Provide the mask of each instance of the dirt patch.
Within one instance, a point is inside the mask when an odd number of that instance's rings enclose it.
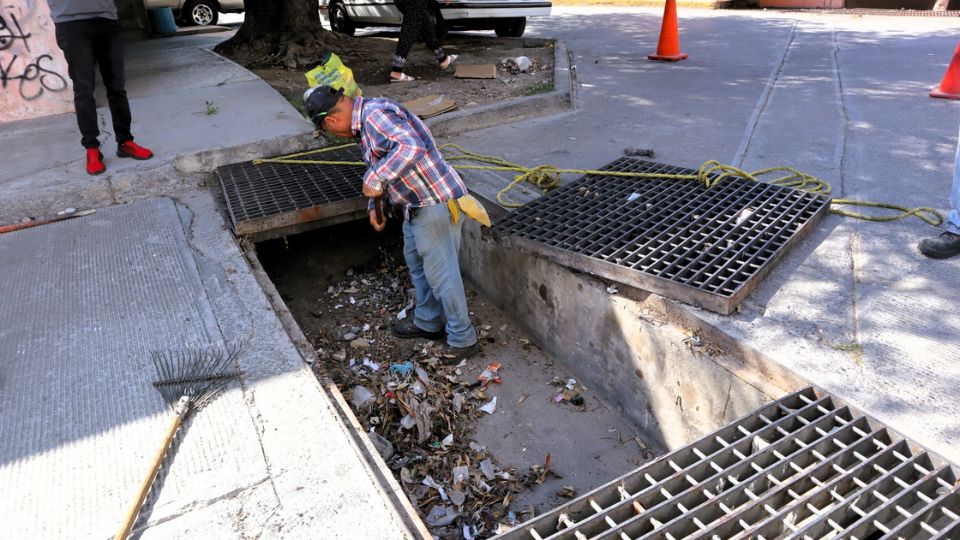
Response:
[[[258,245],[258,257],[322,360],[314,368],[319,377],[330,377],[348,398],[357,417],[416,508],[438,538],[487,538],[625,473],[654,456],[637,436],[639,430],[587,389],[569,378],[569,374],[491,303],[468,287],[467,294],[472,320],[480,333],[481,355],[455,366],[447,366],[438,360],[431,340],[397,340],[388,330],[402,310],[410,311],[410,282],[403,260],[399,223],[391,222],[386,233],[377,235],[363,222],[347,224]],[[489,375],[503,380],[482,382],[477,378],[496,364],[499,368]]]
[[[533,64],[527,73],[512,74],[502,67],[498,67],[498,79],[458,79],[454,77],[454,65],[446,71],[439,71],[432,53],[421,44],[416,45],[407,61],[406,73],[418,79],[407,83],[388,83],[390,63],[395,51],[397,32],[386,32],[379,34],[349,39],[350,46],[336,52],[351,69],[365,97],[386,97],[402,102],[429,95],[442,95],[455,101],[460,108],[469,107],[553,90],[554,46],[552,41],[540,39],[508,38],[491,37],[468,34],[451,34],[443,45],[446,52],[459,55],[458,64],[499,64],[503,59],[526,55]],[[308,88],[304,74],[308,69],[254,68],[253,72],[272,86],[302,112],[302,94]]]

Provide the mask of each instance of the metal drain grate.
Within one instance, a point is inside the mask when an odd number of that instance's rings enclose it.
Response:
[[[810,231],[828,211],[829,198],[793,189],[740,179],[727,180],[709,189],[691,180],[641,179],[594,175],[581,178],[517,210],[499,222],[494,231],[504,242],[554,259],[567,266],[726,314],[730,313],[769,272],[791,246]],[[623,157],[603,170],[680,174],[691,174],[695,171]]]
[[[809,388],[772,403],[718,431],[497,537],[502,540],[615,539],[619,540],[701,538],[804,538],[872,538],[960,538],[960,499],[955,468],[829,396]]]
[[[267,163],[256,165],[250,162],[219,167],[217,171],[235,233],[260,240],[282,236],[312,226],[342,222],[365,216],[367,203],[361,192],[364,168],[355,166],[308,165]],[[334,161],[361,161],[359,147],[350,147],[324,154],[322,159]]]

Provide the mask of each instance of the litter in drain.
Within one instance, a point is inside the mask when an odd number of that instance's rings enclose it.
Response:
[[[217,175],[222,187],[234,231],[237,235],[250,237],[258,241],[282,236],[310,228],[338,223],[364,217],[367,203],[361,192],[363,168],[349,165],[328,165],[265,163],[254,165],[252,161],[219,167]],[[359,147],[353,146],[324,154],[324,159],[334,161],[361,161]]]
[[[772,269],[785,253],[823,218],[829,207],[830,198],[786,187],[733,178],[708,188],[697,182],[685,180],[587,175],[530,203],[502,219],[494,229],[501,242],[552,258],[564,265],[725,314],[730,314]],[[696,171],[623,157],[602,170],[694,175]]]
[[[808,388],[767,405],[722,429],[495,538],[502,540],[614,539],[619,540],[701,538],[800,538],[804,539],[957,538],[960,534],[960,500],[957,469],[829,395]]]

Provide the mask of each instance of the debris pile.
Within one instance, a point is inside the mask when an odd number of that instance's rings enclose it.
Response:
[[[549,455],[542,466],[538,465],[523,473],[512,468],[502,469],[484,448],[471,439],[471,427],[477,418],[496,412],[497,398],[488,396],[488,385],[500,383],[499,364],[491,363],[476,379],[466,377],[466,364],[447,366],[425,346],[404,359],[390,363],[354,363],[351,369],[355,375],[349,394],[349,401],[387,465],[398,477],[405,492],[435,535],[441,538],[486,538],[519,521],[509,509],[511,498],[528,487],[543,482],[549,472]]]
[[[505,58],[500,61],[499,67],[513,75],[517,75],[541,69],[541,66],[535,65],[531,59],[525,56],[519,56],[514,58]]]
[[[405,269],[388,261],[368,270],[349,271],[345,280],[327,288],[325,299],[312,315],[323,322],[313,341],[322,362],[321,368],[343,391],[364,430],[435,536],[442,539],[486,539],[534,516],[532,508],[518,514],[510,510],[511,500],[529,487],[544,482],[550,473],[550,457],[526,471],[502,467],[472,436],[475,422],[498,411],[497,397],[490,395],[489,386],[503,382],[500,363],[447,365],[437,353],[435,343],[426,340],[406,341],[389,338],[389,325],[398,318],[413,317],[412,292],[408,288]],[[481,343],[494,343],[493,326],[476,323]]]
[[[574,379],[567,379],[566,381],[556,376],[551,382],[553,386],[558,387],[558,392],[554,395],[553,400],[556,403],[566,403],[578,407],[582,407],[586,404],[584,398],[581,394],[586,392],[586,387],[582,386]]]

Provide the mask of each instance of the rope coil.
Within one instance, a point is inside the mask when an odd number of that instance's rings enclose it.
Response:
[[[780,176],[767,180],[769,184],[792,188],[815,194],[827,196],[832,192],[832,187],[828,182],[790,167],[772,167],[750,172],[712,160],[705,162],[695,174],[652,173],[582,169],[565,169],[545,164],[529,167],[512,162],[497,156],[484,155],[467,150],[453,142],[440,145],[439,150],[449,152],[444,157],[447,162],[459,162],[458,169],[517,173],[512,181],[498,192],[496,198],[498,203],[505,208],[518,208],[525,204],[508,200],[505,195],[522,183],[529,183],[546,193],[561,186],[561,176],[565,174],[642,178],[652,178],[696,181],[710,188],[728,179],[739,178],[760,182],[760,177],[775,173],[784,173]],[[944,217],[939,211],[928,207],[910,207],[898,204],[847,199],[832,199],[830,211],[835,214],[855,219],[874,222],[889,222],[915,217],[935,227],[943,223]],[[366,166],[364,162],[298,159],[308,156],[353,147],[353,142],[279,157],[254,160],[255,165],[267,163],[354,166]],[[896,213],[887,215],[871,215],[839,207],[873,208]]]

